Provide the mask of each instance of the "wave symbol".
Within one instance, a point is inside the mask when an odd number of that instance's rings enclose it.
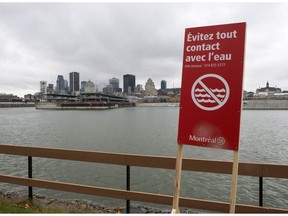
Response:
[[[198,88],[196,88],[194,94],[195,92],[195,97],[199,104],[200,103],[217,103],[215,97],[217,97],[220,101],[224,101],[222,100],[227,96],[225,95],[226,91],[225,88],[220,89],[216,88],[214,89],[210,88],[211,92],[209,93],[203,88],[204,89]],[[211,97],[210,93],[214,94]],[[217,99],[218,103],[220,102]]]
[[[216,96],[219,98],[225,98],[226,95],[217,94]]]
[[[226,91],[224,88],[220,89],[217,88],[213,89],[209,89],[214,93],[215,92],[219,93],[223,92],[227,92]]]
[[[206,90],[205,89],[201,89],[197,88],[196,87],[195,92],[206,92]]]
[[[195,97],[207,97],[211,98],[211,96],[210,95],[206,93],[207,94],[203,94],[199,93],[201,94],[195,94]]]
[[[200,103],[215,103],[215,100],[205,99],[207,100],[203,99],[198,99],[196,100]]]

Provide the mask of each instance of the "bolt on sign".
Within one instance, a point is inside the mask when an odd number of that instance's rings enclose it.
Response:
[[[246,23],[229,24],[192,28],[185,29],[184,55],[183,59],[181,96],[178,133],[178,144],[183,144],[217,148],[237,151],[239,146],[240,121],[242,106],[244,57],[245,33]]]

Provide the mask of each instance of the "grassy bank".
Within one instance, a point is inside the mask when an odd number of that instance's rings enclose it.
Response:
[[[27,196],[3,190],[0,189],[0,214],[3,213],[70,213],[114,213],[118,212],[117,208],[110,208],[93,202],[88,200],[77,200],[75,199],[71,200],[67,200],[55,199],[47,197],[34,195],[33,198],[33,202],[30,201]]]
[[[59,210],[42,207],[36,205],[26,200],[19,202],[16,203],[2,199],[0,199],[0,213],[64,213],[63,211]]]

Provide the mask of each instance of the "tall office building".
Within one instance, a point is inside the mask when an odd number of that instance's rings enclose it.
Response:
[[[112,89],[112,93],[117,92],[122,92],[122,90],[123,89],[119,88],[119,79],[115,78],[111,78],[110,80],[109,78],[109,85],[111,85]]]
[[[57,77],[56,90],[58,94],[64,94],[65,88],[65,83],[63,75],[58,75]]]
[[[65,89],[65,93],[66,95],[69,91],[69,87],[68,80],[64,80]]]
[[[80,76],[78,72],[70,72],[69,75],[69,81],[70,93],[75,92],[79,92],[80,90]]]
[[[84,88],[86,83],[88,82],[86,81],[81,81],[81,86],[80,91],[83,92],[84,92]]]
[[[50,94],[54,93],[54,88],[53,84],[48,84],[47,89],[47,93]]]
[[[109,84],[113,87],[111,88],[115,89],[119,88],[119,79],[115,78],[111,78],[110,80],[109,78]]]
[[[136,92],[134,91],[135,87],[135,75],[127,74],[123,76],[123,89],[124,93],[129,94]]]
[[[45,81],[40,81],[40,93],[42,97],[47,94],[47,82]]]
[[[167,88],[167,82],[164,80],[162,80],[161,83],[161,90],[166,90]]]

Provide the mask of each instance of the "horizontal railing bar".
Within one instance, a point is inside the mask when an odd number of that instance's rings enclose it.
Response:
[[[128,191],[120,189],[115,189],[99,187],[84,185],[51,181],[19,177],[4,175],[0,175],[0,182],[36,187],[77,193],[100,196],[109,197],[118,199],[131,200],[153,203],[168,205],[172,205],[173,197],[168,195],[156,194],[133,191]],[[181,197],[179,201],[180,208],[181,207],[200,209],[221,212],[229,212],[229,208],[230,204],[225,202],[213,201],[196,199],[188,198]],[[270,208],[247,205],[237,204],[236,207],[236,213],[288,213],[287,209]]]
[[[56,149],[41,147],[15,146],[17,145],[0,145],[0,153],[16,155],[23,156],[42,157],[45,158],[57,159],[72,160],[86,162],[92,162],[105,163],[114,164],[125,165],[125,155],[116,153],[95,152],[91,151],[70,150],[60,149]]]
[[[123,165],[156,168],[171,169],[175,169],[176,158],[174,157],[139,155],[114,153],[87,151],[73,150],[55,149],[40,147],[33,147],[10,145],[0,145],[0,153],[5,154],[26,156],[50,158],[55,159],[73,160],[77,161],[88,162],[104,163],[118,165]],[[288,165],[247,163],[239,163],[239,175],[252,176],[257,176],[279,178],[288,178]],[[182,162],[182,170],[202,172],[209,172],[223,174],[232,174],[232,162],[211,160],[205,160],[184,158]]]
[[[44,180],[24,178],[22,177],[18,177],[6,175],[0,175],[0,181],[2,182],[16,184],[25,186],[29,186],[42,188],[69,192],[80,193],[90,195],[96,195],[114,198],[121,199],[126,199],[126,197],[125,190],[120,190],[108,188],[104,188],[91,186],[81,185],[76,184],[59,182]]]

